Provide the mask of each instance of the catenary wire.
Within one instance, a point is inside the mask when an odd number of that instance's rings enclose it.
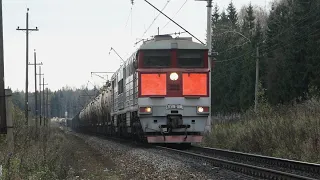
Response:
[[[149,26],[144,32],[140,39],[144,38],[143,37],[148,31],[157,19],[160,15],[162,13],[158,13],[158,15],[157,15]],[[170,2],[172,0],[167,0],[167,2],[163,8],[162,7],[161,11],[165,11],[164,10]]]
[[[186,4],[188,0],[185,0],[185,1],[179,9],[172,18],[173,20],[175,17],[185,5]],[[162,28],[162,30],[172,21],[169,20]]]

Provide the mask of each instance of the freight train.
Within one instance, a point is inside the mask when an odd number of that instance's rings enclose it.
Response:
[[[84,132],[91,132],[104,134],[110,136],[116,136],[136,139],[150,143],[160,143],[181,144],[188,145],[201,142],[210,110],[209,81],[209,72],[210,72],[207,47],[194,41],[188,37],[178,37],[174,38],[169,35],[158,35],[152,39],[144,42],[124,63],[113,75],[110,81],[107,82],[104,90],[83,108],[72,120],[72,128],[77,131]]]

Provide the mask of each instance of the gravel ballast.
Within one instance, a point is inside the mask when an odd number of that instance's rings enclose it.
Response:
[[[101,153],[102,155],[111,159],[115,165],[117,173],[121,179],[135,179],[139,180],[148,179],[197,179],[201,180],[226,179],[255,179],[244,175],[227,170],[218,168],[205,163],[176,154],[154,148],[138,147],[106,139],[99,137],[71,132],[68,132],[84,140],[87,144]]]

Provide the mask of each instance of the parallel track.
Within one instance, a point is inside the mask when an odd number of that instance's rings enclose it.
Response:
[[[287,172],[285,172],[273,169],[265,168],[265,167],[248,164],[241,162],[237,162],[224,159],[217,158],[210,156],[192,152],[189,152],[185,150],[180,150],[159,146],[157,148],[168,151],[176,153],[193,158],[209,162],[214,166],[220,167],[226,169],[232,170],[233,171],[242,173],[247,175],[264,179],[282,179],[280,180],[287,179],[294,180],[298,179],[307,180],[317,180],[313,178]],[[289,161],[287,163],[285,159],[270,158],[269,163],[271,161],[275,162],[278,161],[277,164],[282,163],[288,166],[290,162],[293,167],[298,167],[302,168],[302,165],[292,164],[296,161]],[[245,153],[240,153],[236,152],[228,151],[229,156],[239,156],[239,158],[243,158]],[[210,148],[195,147],[200,152],[206,151],[214,152],[215,149],[210,150]],[[314,169],[317,173],[318,171],[319,165],[315,164],[316,167],[312,167],[312,165],[307,165],[309,170]],[[247,159],[254,158],[258,159],[260,157],[257,155],[250,156],[250,154],[246,154]],[[225,150],[219,150],[217,149],[216,153],[219,152],[222,154]],[[267,162],[268,157],[260,156]],[[304,165],[309,163],[305,163],[299,162]]]
[[[270,166],[289,169],[304,172],[304,173],[315,174],[319,175],[319,179],[320,177],[320,164],[311,163],[292,160],[286,159],[267,156],[252,154],[234,151],[222,149],[212,148],[206,147],[192,146],[191,150],[201,152],[212,155],[225,157],[230,158],[237,160],[252,162],[269,165]]]

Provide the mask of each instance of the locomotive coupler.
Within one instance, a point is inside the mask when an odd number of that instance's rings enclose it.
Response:
[[[183,125],[183,123],[182,116],[180,115],[168,115],[167,118],[167,124],[170,128],[171,130],[171,128],[174,129],[179,128],[179,126]]]

